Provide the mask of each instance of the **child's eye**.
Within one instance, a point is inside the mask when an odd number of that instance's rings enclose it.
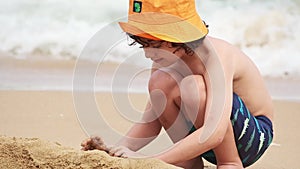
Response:
[[[150,46],[154,48],[160,48],[162,43],[162,41],[152,41],[149,43],[149,47]]]
[[[156,43],[151,46],[154,48],[160,48],[161,47],[161,43]]]

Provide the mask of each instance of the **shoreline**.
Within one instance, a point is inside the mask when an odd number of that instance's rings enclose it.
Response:
[[[78,63],[74,60],[23,60],[0,57],[0,91],[12,90],[15,91],[81,91],[106,92],[124,92],[144,94],[148,92],[147,85],[149,77],[149,69],[127,64],[123,65],[118,63],[106,62],[99,64],[93,62],[83,61]],[[263,77],[268,90],[273,100],[284,100],[300,102],[300,92],[299,88],[300,84],[300,77],[271,77]],[[121,85],[123,76],[125,82]],[[117,78],[122,79],[116,82]],[[114,89],[111,88],[112,84],[114,85]],[[126,70],[123,69],[125,65]],[[94,82],[87,82],[92,80]]]

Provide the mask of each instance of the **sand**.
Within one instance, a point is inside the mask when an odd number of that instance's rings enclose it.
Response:
[[[75,108],[72,91],[42,90],[27,90],[21,89],[17,90],[4,87],[0,92],[0,168],[76,168],[92,168],[96,166],[100,168],[170,168],[171,166],[152,159],[146,160],[137,160],[114,158],[110,157],[103,152],[96,151],[84,152],[80,150],[80,143],[92,133],[102,136],[106,142],[114,142],[131,127],[132,121],[126,119],[118,111],[111,93],[99,91],[95,93],[95,100],[97,107],[103,118],[106,124],[97,124],[89,126],[86,125],[86,120],[91,120],[91,125],[93,123],[92,119],[87,119],[79,118],[78,113]],[[295,169],[300,168],[300,166],[297,162],[300,151],[298,144],[300,137],[300,126],[298,120],[300,116],[300,106],[299,102],[281,99],[277,99],[273,101],[275,108],[275,125],[274,123],[275,137],[272,146],[267,151],[265,155],[255,164],[248,168],[253,169]],[[72,73],[72,68],[75,62],[53,63],[46,63],[43,61],[33,63],[23,62],[4,62],[10,64],[4,64],[3,59],[0,65],[0,84],[3,86],[3,81],[8,82],[7,79],[13,79],[13,74],[9,68],[9,65],[17,70],[16,76],[24,69],[30,68],[42,71],[46,69],[56,70],[60,74],[67,74]],[[158,152],[170,146],[170,142],[163,133],[161,138],[141,151],[145,153],[153,153]],[[128,96],[133,107],[142,112],[148,96],[146,94],[130,93]],[[213,165],[206,162],[207,168],[215,168]],[[2,73],[7,70],[9,74],[3,75]],[[86,108],[88,117],[89,108]],[[15,83],[19,85],[20,80]]]
[[[58,143],[54,143],[45,141],[35,138],[28,139],[24,138],[18,138],[0,137],[0,168],[12,169],[21,168],[57,168],[74,169],[93,168],[114,169],[135,168],[152,169],[156,168],[167,169],[174,169],[179,167],[172,166],[161,161],[154,159],[127,159],[114,157],[110,157],[106,152],[100,151],[92,150],[94,151],[83,151],[77,150],[67,147],[62,146]]]

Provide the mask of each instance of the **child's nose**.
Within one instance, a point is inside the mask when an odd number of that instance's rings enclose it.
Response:
[[[156,54],[156,53],[153,49],[153,48],[146,47],[148,48],[144,48],[144,50],[146,58],[151,58],[155,56]]]

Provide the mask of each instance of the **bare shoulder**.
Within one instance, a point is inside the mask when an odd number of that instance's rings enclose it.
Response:
[[[227,46],[233,46],[228,42],[226,41],[215,37],[209,36],[205,37],[215,45],[227,47],[225,46],[229,47]]]
[[[245,64],[246,66],[247,62],[251,62],[245,54],[239,48],[228,42],[224,40],[212,37],[209,36],[208,39],[214,48],[218,56],[225,67],[227,66],[230,69],[234,69],[232,70],[233,72],[235,77],[243,70],[239,69],[242,67],[238,65]]]
[[[249,57],[240,49],[227,41],[212,37],[208,37],[210,41],[214,47],[219,57],[222,61],[223,64],[226,64],[233,68],[234,78],[233,80],[240,79],[238,78],[246,77],[250,75],[259,77],[261,76],[259,71],[257,67]]]
[[[223,55],[245,55],[239,48],[232,44],[224,40],[217,38],[209,36],[207,37],[208,39],[212,44],[218,53],[222,54]]]

